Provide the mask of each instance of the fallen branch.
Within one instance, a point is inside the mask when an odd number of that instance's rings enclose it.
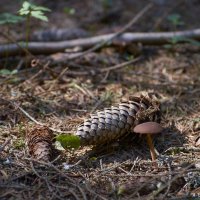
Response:
[[[193,39],[198,40],[200,40],[200,29],[194,29],[192,30],[181,31],[173,32],[161,32],[157,33],[153,32],[145,33],[124,33],[117,37],[113,40],[110,41],[110,44],[118,44],[127,45],[131,43],[141,43],[145,45],[158,45],[170,43],[170,39],[171,40],[175,37],[181,37]],[[107,34],[88,38],[71,40],[70,41],[54,42],[29,42],[28,49],[28,51],[32,53],[33,54],[50,54],[58,52],[63,52],[68,48],[73,48],[78,46],[84,48],[82,49],[86,49],[94,45],[96,45],[105,41],[105,40],[109,40],[112,39],[115,34]],[[18,44],[6,44],[0,45],[0,57],[5,57],[6,55],[6,50],[9,55],[9,56],[13,56],[20,55],[24,53],[22,49],[26,47],[26,46],[25,42],[21,42],[17,45]],[[19,44],[21,47],[23,48],[19,48]]]
[[[93,52],[97,50],[111,42],[116,38],[122,34],[126,31],[142,17],[145,13],[146,12],[152,7],[152,5],[151,3],[146,6],[138,13],[133,17],[129,23],[128,23],[117,32],[112,35],[112,37],[108,38],[109,39],[103,41],[100,43],[98,43],[85,51],[82,52],[78,54],[73,55],[72,54],[70,58],[64,60],[66,61],[64,62],[78,58],[81,58],[89,53]],[[65,67],[61,72],[58,77],[60,77],[67,71],[68,67]]]
[[[35,54],[45,54],[54,53],[58,52],[63,51],[68,48],[70,48],[78,46],[84,47],[86,45],[76,45],[76,41],[75,40],[71,40],[72,44],[72,46],[65,45],[66,42],[68,43],[68,41],[64,41],[59,42],[58,47],[57,49],[56,46],[57,46],[56,42],[47,42],[45,46],[45,42],[40,42],[43,44],[42,45],[38,47],[37,42],[33,42],[28,44],[28,49],[27,47],[27,43],[25,42],[16,42],[11,38],[2,32],[1,34],[6,38],[14,44],[12,44],[2,45],[2,53],[1,50],[1,45],[0,48],[0,56],[4,57],[10,55],[8,56],[13,56],[22,54],[26,53],[27,55],[32,53]],[[111,34],[111,37],[107,37],[106,39],[100,40],[100,42],[95,42],[93,46],[91,43],[92,48],[89,49],[81,53],[81,54],[81,57],[102,47],[108,44],[108,43],[112,43],[112,40],[119,36],[126,31],[144,15],[144,13],[148,11],[152,6],[152,4],[151,3],[146,6],[138,13],[134,16],[134,18],[117,32],[113,34]],[[73,59],[78,58],[80,57],[80,55],[73,55],[69,60]],[[81,41],[85,39],[77,39]],[[73,41],[75,41],[75,45],[73,45]],[[44,45],[44,49],[40,47]],[[87,39],[90,40],[90,38]]]

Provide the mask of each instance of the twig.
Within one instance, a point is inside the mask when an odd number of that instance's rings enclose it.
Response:
[[[15,106],[16,106],[17,110],[18,109],[27,117],[32,121],[39,125],[43,126],[44,124],[40,122],[39,122],[35,119],[27,112],[21,107],[14,102],[11,103]]]
[[[26,111],[21,107],[14,102],[10,102],[15,106],[28,118],[32,121],[41,126],[48,126],[46,124],[39,122],[34,118]],[[69,131],[63,131],[56,129],[55,129],[51,127],[48,128],[54,132],[61,133],[65,134],[63,133],[67,134],[71,134],[71,132]]]
[[[26,47],[27,46],[25,46],[21,44],[20,44],[11,37],[3,32],[0,32],[0,34],[4,37],[9,41],[13,42],[21,51],[32,57],[34,57],[31,53]],[[9,50],[8,51],[7,49],[7,54],[9,54]],[[2,52],[5,54],[6,52]]]
[[[41,69],[35,74],[31,77],[25,81],[25,83],[30,82],[38,76],[44,72],[44,71],[48,66],[50,62],[48,60],[47,63],[41,68],[43,69]]]
[[[44,66],[43,68],[43,62],[42,64],[40,61],[41,60],[36,59],[36,57],[31,53],[27,47],[26,43],[25,46],[23,44],[27,42],[22,43],[24,42],[21,42],[21,44],[17,41],[8,35],[2,32],[0,32],[0,34],[4,37],[9,41],[10,41],[16,45],[19,49],[31,58],[34,59],[38,60],[37,65],[41,67],[42,67],[42,70],[41,70],[32,77],[30,78],[33,79],[35,78],[42,73],[44,69],[48,67],[49,63],[49,61],[47,61],[47,62]],[[20,61],[20,62],[17,67],[18,68],[22,65],[24,61]],[[9,52],[6,46],[6,56],[8,56]],[[21,54],[16,54],[18,55],[22,54],[20,53]],[[4,57],[3,55],[2,57]],[[4,53],[5,55],[5,52]]]
[[[0,147],[0,152],[4,150],[6,146],[10,143],[11,139],[10,138],[6,140]]]
[[[104,72],[108,72],[114,70],[119,69],[126,66],[134,63],[140,60],[142,57],[137,57],[139,58],[136,58],[132,60],[118,64],[107,68],[100,69],[99,71],[103,73]]]
[[[76,200],[80,200],[80,199],[74,191],[73,189],[69,189],[69,192],[73,195]]]
[[[39,174],[35,169],[32,161],[30,161],[30,165],[32,170],[38,178],[43,179],[45,182],[49,190],[49,192],[52,192],[53,190],[50,186],[50,185],[47,179],[46,178],[46,177],[39,175]]]
[[[123,27],[118,32],[114,33],[111,37],[106,39],[100,43],[95,45],[95,46],[82,53],[81,54],[72,56],[70,59],[73,59],[82,57],[87,54],[91,52],[95,51],[100,48],[109,43],[110,42],[112,42],[112,40],[119,36],[126,31],[138,21],[152,6],[151,2],[150,4],[149,4],[142,9],[139,13],[134,16],[132,20]]]
[[[57,42],[29,42],[28,51],[35,55],[38,54],[50,54],[59,52],[63,52],[68,48],[72,48],[78,46],[79,46],[85,49],[89,48],[94,45],[101,43],[108,40],[113,40],[108,44],[111,45],[115,44],[117,45],[121,45],[125,46],[132,43],[141,43],[144,45],[161,45],[170,43],[171,40],[175,37],[180,37],[193,39],[198,40],[200,40],[200,29],[194,29],[190,30],[170,32],[151,32],[147,33],[137,32],[139,33],[126,32],[117,37],[114,41],[112,38],[115,34],[112,33],[88,38],[71,40],[67,41]],[[15,44],[3,44],[1,45],[0,46],[0,57],[5,57],[5,55],[6,50],[9,54],[11,56],[21,55],[23,52],[21,48],[20,48]],[[21,43],[20,46],[21,47],[25,48],[25,44]],[[69,60],[74,59],[73,55]]]
[[[65,74],[75,76],[85,76],[89,75],[94,76],[98,73],[108,73],[108,72],[122,68],[134,63],[138,62],[141,58],[142,60],[142,56],[137,58],[136,58],[132,60],[125,62],[109,67],[101,69],[95,69],[84,71],[78,71],[66,70],[66,72],[62,74]],[[138,74],[136,75],[141,75],[141,76],[144,74]]]
[[[162,200],[164,200],[167,195],[169,192],[171,188],[172,184],[172,165],[171,167],[172,162],[172,158],[168,157],[164,157],[164,162],[166,163],[168,170],[169,175],[168,176],[168,184],[166,192],[164,193],[161,199]]]
[[[171,12],[181,4],[183,3],[182,0],[178,1],[174,1],[174,5],[170,6],[172,7],[167,8],[165,12],[163,13],[161,17],[157,19],[153,27],[154,30],[158,28],[164,19],[166,19],[167,15]]]
[[[159,174],[157,175],[156,175],[152,178],[146,182],[144,183],[132,193],[129,197],[129,199],[131,199],[144,187],[149,183],[157,178],[164,176],[162,175],[164,174]],[[174,172],[170,175],[176,175],[171,179],[171,183],[173,183],[176,179],[180,177],[184,174],[188,172],[188,169],[192,167],[192,164],[188,166],[183,169],[178,171],[179,172]],[[151,200],[155,199],[156,196],[168,187],[168,184],[164,184],[164,185],[160,187],[157,191],[155,191],[150,194],[148,199]]]
[[[77,185],[77,187],[79,190],[83,198],[83,200],[87,200],[86,194],[84,192],[81,187]]]
[[[40,164],[47,166],[50,168],[52,168],[61,175],[67,179],[69,184],[72,186],[77,187],[77,186],[74,181],[74,180],[69,177],[69,175],[68,177],[66,173],[64,173],[60,170],[54,165],[51,163],[49,163],[37,160],[37,159],[28,158],[24,158],[29,161],[33,161]]]
[[[70,57],[70,61],[71,60],[77,58],[81,58],[87,54],[96,50],[102,47],[110,42],[111,43],[113,39],[114,39],[119,36],[127,30],[143,16],[145,12],[149,10],[152,6],[152,4],[149,4],[141,10],[133,19],[120,30],[116,33],[115,33],[110,37],[106,39],[99,43],[98,43],[93,47],[85,51],[80,54],[75,54],[75,55]],[[61,74],[65,74],[62,72],[65,72],[68,67],[65,68],[65,69],[61,71],[61,72],[59,76],[59,77],[63,76]],[[68,61],[69,59],[69,58],[67,59]]]

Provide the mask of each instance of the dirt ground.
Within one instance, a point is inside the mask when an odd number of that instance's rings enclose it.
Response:
[[[14,74],[0,76],[0,199],[85,199],[200,199],[200,55],[200,47],[189,43],[166,46],[146,46],[139,44],[134,44],[126,46],[111,46],[102,48],[98,51],[89,53],[80,59],[76,59],[67,63],[58,64],[42,69],[38,67],[31,67],[29,61],[27,67],[25,57],[0,58],[0,69],[19,70]],[[154,137],[155,148],[159,152],[158,161],[158,168],[152,165],[151,158],[145,139],[129,135],[108,145],[95,147],[90,146],[82,147],[73,152],[65,151],[58,152],[58,157],[51,163],[42,163],[33,159],[29,156],[25,142],[26,132],[37,125],[12,103],[18,105],[38,121],[58,130],[74,132],[76,128],[89,114],[119,102],[144,91],[158,93],[161,104],[161,123],[164,128],[162,133]],[[44,23],[33,19],[31,23],[32,32],[54,28],[58,29],[67,28],[69,32],[69,38],[73,40],[73,34],[70,34],[70,30],[79,28],[80,34],[76,37],[87,37],[115,32],[127,24],[149,1],[145,0],[138,1],[134,0],[117,1],[107,0],[59,1],[35,0],[33,3],[49,7],[53,11],[48,13],[49,23]],[[199,15],[200,5],[199,0],[180,0],[174,1],[154,0],[154,6],[135,24],[127,31],[138,32],[186,30],[200,27]],[[15,12],[19,9],[21,2],[1,0],[0,12]],[[10,32],[15,40],[24,39],[25,23],[18,25],[13,25]],[[124,62],[135,57],[141,57],[136,63],[119,69],[109,70],[108,68]],[[179,14],[183,23],[176,26],[166,18],[173,14]],[[38,54],[37,58],[45,60],[47,56]],[[61,76],[60,73],[65,67],[69,68]],[[4,37],[0,36],[1,43],[6,42]],[[5,31],[6,27],[2,26],[1,31]],[[108,69],[103,73],[100,69]],[[72,13],[67,13],[71,9]]]

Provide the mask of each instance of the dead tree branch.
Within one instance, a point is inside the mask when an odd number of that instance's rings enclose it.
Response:
[[[124,33],[112,39],[115,33],[96,36],[88,38],[57,42],[29,42],[28,51],[34,54],[50,54],[58,52],[64,52],[67,48],[81,47],[84,49],[86,49],[103,42],[108,40],[111,42],[106,45],[121,45],[125,46],[131,43],[141,43],[145,45],[160,45],[169,43],[175,37],[180,37],[193,39],[200,40],[200,29],[194,29],[192,30],[181,31],[173,32],[161,32],[157,33],[153,32],[145,33],[132,33],[130,32]],[[24,53],[23,49],[26,47],[25,42],[21,42],[17,44],[4,44],[0,45],[0,57],[5,57],[7,51],[7,55],[12,56],[20,55]],[[19,44],[21,47],[20,49]]]

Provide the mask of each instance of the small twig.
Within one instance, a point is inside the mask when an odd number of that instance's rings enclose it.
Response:
[[[83,198],[83,200],[87,200],[88,198],[87,199],[86,195],[80,186],[77,185],[77,187],[79,190]]]
[[[139,58],[136,58],[132,60],[118,64],[110,67],[101,69],[99,70],[101,73],[110,71],[114,70],[119,69],[126,66],[134,63],[140,60],[142,57],[137,57]]]
[[[39,122],[34,118],[27,112],[21,107],[14,102],[10,102],[15,106],[28,118],[32,121],[41,126],[48,126],[46,124]],[[70,134],[73,132],[67,131],[63,131],[56,129],[55,129],[51,127],[48,128],[54,132],[66,134]]]
[[[168,179],[168,184],[166,192],[164,193],[161,200],[164,200],[167,195],[169,192],[171,188],[172,182],[172,168],[171,164],[172,162],[172,158],[168,157],[165,157],[164,155],[163,159],[166,164],[168,168],[168,174],[169,172]]]
[[[44,124],[40,122],[39,122],[35,119],[27,112],[21,107],[16,103],[14,102],[11,103],[18,109],[27,117],[32,121],[39,125],[44,126]]]
[[[171,147],[167,149],[167,151],[166,149],[164,153],[166,154],[172,152],[185,152],[183,153],[192,152],[200,152],[200,148],[196,147]]]
[[[117,70],[121,68],[125,67],[131,64],[133,64],[137,62],[143,58],[141,57],[137,57],[139,58],[136,58],[132,60],[121,63],[113,66],[101,69],[94,70],[90,71],[76,71],[66,70],[66,72],[65,73],[69,75],[76,76],[84,76],[91,75],[93,76],[97,74],[98,73],[109,73],[110,71]],[[135,73],[137,73],[136,75],[145,75],[143,74],[138,74],[136,71]]]
[[[37,160],[38,159],[31,159],[33,158],[29,159],[31,158],[26,158],[26,160],[30,161],[34,161],[34,162],[50,167],[48,168],[52,168],[61,175],[67,179],[69,184],[75,187],[77,187],[77,186],[74,181],[75,180],[71,179],[69,176],[68,177],[66,173],[64,173],[57,168],[56,166],[51,163],[49,163]]]
[[[144,187],[149,183],[156,179],[157,178],[164,176],[162,175],[164,174],[161,174],[157,175],[152,178],[151,179],[144,183],[132,193],[129,197],[129,199],[131,199]],[[191,164],[180,171],[180,170],[177,172],[172,173],[172,175],[176,175],[171,179],[171,183],[174,182],[177,178],[181,177],[184,173],[186,173],[189,168],[191,168],[192,164]],[[150,194],[148,199],[151,200],[151,199],[155,199],[155,197],[165,189],[168,187],[168,184],[164,184],[164,185],[160,187],[157,191],[155,191]]]
[[[43,179],[46,183],[47,186],[49,190],[49,192],[52,192],[53,191],[49,184],[48,180],[43,176],[39,175],[39,174],[35,169],[32,161],[30,161],[30,165],[32,170],[38,178]]]
[[[154,198],[165,189],[169,187],[169,186],[170,185],[166,184],[164,185],[157,190],[157,191],[152,193],[151,196],[152,194],[152,199],[156,199]],[[187,171],[186,170],[190,168],[192,166],[190,165],[188,166],[180,172],[180,173],[175,176],[176,177],[171,178],[170,184],[173,182],[183,174]]]
[[[26,46],[21,45],[11,37],[3,32],[0,32],[1,35],[9,41],[13,42],[17,47],[28,55],[32,57],[34,57],[30,51],[26,48]],[[7,52],[9,55],[9,50]]]
[[[62,199],[60,198],[59,198],[53,190],[54,189],[50,186],[55,186],[48,180],[49,179],[44,176],[41,176],[36,170],[34,166],[32,161],[30,161],[31,168],[37,177],[45,181],[46,184],[50,193],[52,194],[52,197],[54,197],[54,196],[58,198],[58,199]]]
[[[85,185],[86,189],[92,194],[93,194],[98,197],[99,197],[99,199],[106,200],[108,199],[104,197],[99,194],[95,193],[97,192],[92,191],[92,188],[90,187],[89,186],[87,183],[86,181]]]
[[[11,139],[10,138],[6,140],[0,147],[0,152],[3,151],[4,151],[5,147],[10,143]]]
[[[132,174],[131,173],[127,171],[120,167],[118,167],[118,169],[128,175]]]
[[[50,62],[48,60],[47,63],[41,68],[43,69],[41,69],[35,74],[27,80],[23,83],[30,82],[38,76],[44,72],[44,71],[48,66]]]
[[[80,91],[85,95],[89,95],[91,98],[94,98],[94,95],[89,91],[85,88],[84,88],[81,86],[75,83],[73,83],[70,85],[76,88]]]
[[[77,195],[73,190],[74,189],[69,189],[69,192],[74,196],[76,200],[80,200],[80,199]]]
[[[8,35],[2,32],[0,32],[1,35],[7,39],[15,44],[16,44],[17,47],[21,50],[27,55],[31,57],[32,59],[36,59],[35,55],[32,54],[29,50],[27,45],[25,46],[24,46],[14,39]],[[31,80],[35,78],[42,73],[44,69],[48,67],[49,63],[49,60],[43,67],[43,65],[39,60],[37,64],[37,65],[41,67],[42,67],[42,69],[32,77],[29,79]],[[20,61],[17,67],[17,69],[20,68],[24,61],[22,61],[24,60]],[[9,51],[6,50],[6,51],[9,55]],[[2,56],[3,58],[3,55]]]

